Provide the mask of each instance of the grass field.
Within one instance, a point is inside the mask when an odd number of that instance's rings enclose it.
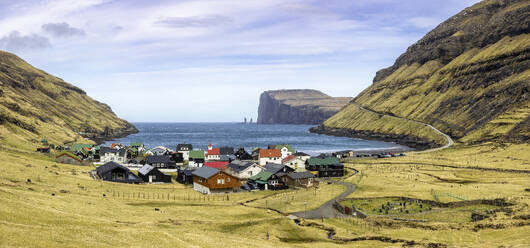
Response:
[[[171,247],[209,247],[228,246],[251,247],[328,247],[349,246],[362,247],[401,246],[407,242],[421,247],[430,245],[490,247],[506,246],[523,247],[529,243],[529,214],[529,201],[530,174],[443,167],[449,165],[460,167],[481,167],[523,170],[528,167],[529,155],[520,151],[528,150],[528,145],[510,145],[499,147],[487,144],[482,146],[458,147],[438,152],[385,159],[361,159],[348,162],[346,166],[361,171],[356,175],[344,179],[358,185],[358,189],[348,198],[393,197],[406,197],[445,202],[462,201],[456,197],[470,200],[503,198],[515,205],[504,208],[486,205],[476,205],[410,213],[406,215],[372,215],[365,219],[341,218],[318,220],[302,220],[298,225],[278,212],[265,209],[270,207],[284,213],[314,209],[343,191],[342,186],[322,183],[320,189],[247,192],[225,195],[205,196],[194,191],[190,187],[178,184],[152,185],[131,185],[94,181],[87,173],[95,167],[82,167],[53,163],[51,157],[21,150],[1,149],[0,154],[0,196],[3,200],[0,209],[0,247]],[[476,222],[469,221],[472,213],[487,214],[489,218]],[[335,234],[331,240],[327,237],[331,229]],[[487,156],[474,157],[487,151]],[[461,158],[465,162],[457,163]]]

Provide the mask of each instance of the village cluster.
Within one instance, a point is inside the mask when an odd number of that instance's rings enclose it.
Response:
[[[83,165],[94,164],[97,168],[92,172],[93,178],[108,181],[126,183],[172,183],[172,174],[176,175],[175,179],[178,183],[187,184],[193,184],[193,189],[205,194],[258,190],[275,190],[292,188],[304,188],[317,186],[316,177],[340,177],[344,175],[344,167],[339,158],[353,156],[353,152],[349,151],[330,154],[324,154],[314,157],[302,152],[296,152],[289,144],[270,145],[266,148],[256,148],[249,153],[243,148],[235,149],[231,147],[213,147],[210,143],[206,150],[194,149],[193,144],[178,144],[175,150],[160,146],[148,150],[143,143],[134,142],[127,146],[115,143],[109,147],[86,144],[75,144],[70,147],[56,147],[61,151],[56,157],[56,162],[61,163]]]

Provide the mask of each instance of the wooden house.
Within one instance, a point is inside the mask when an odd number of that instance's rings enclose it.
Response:
[[[124,183],[140,183],[144,181],[134,174],[127,168],[115,162],[109,162],[99,167],[95,170],[99,178],[105,181],[117,182]]]
[[[188,169],[184,170],[178,170],[177,174],[176,181],[182,184],[193,184],[193,174],[192,174],[194,170],[191,170]]]
[[[197,169],[192,172],[193,178],[193,188],[197,191],[205,194],[218,193],[226,193],[236,191],[241,187],[241,182],[237,178],[215,168],[204,166]]]
[[[281,156],[282,158],[281,150],[279,149],[260,149],[259,152],[259,160],[258,158],[259,165],[265,166],[267,163],[281,163]]]
[[[185,161],[189,161],[189,154],[193,149],[193,148],[192,144],[178,144],[176,148],[176,151],[183,154],[183,160]]]
[[[311,158],[306,161],[306,169],[309,171],[313,171],[319,177],[340,177],[344,176],[344,165],[340,163],[339,159],[335,157],[330,157],[320,158]]]
[[[204,151],[200,150],[191,150],[189,154],[189,160],[188,167],[202,167],[205,161],[205,155]]]
[[[284,189],[288,188],[286,184],[284,183],[279,175],[271,173],[271,172],[264,170],[263,170],[256,175],[249,178],[248,181],[252,182],[257,184],[259,189],[264,190],[277,190]]]
[[[147,165],[147,164],[138,170],[138,175],[144,182],[153,183],[171,183],[171,175],[168,175],[163,173],[158,169],[150,165]]]
[[[148,156],[146,159],[146,164],[150,165],[156,168],[176,168],[176,162],[171,160],[171,157],[168,155],[154,155],[152,156]]]
[[[318,181],[315,180],[315,175],[307,171],[303,172],[295,172],[282,175],[281,179],[290,187],[299,187],[306,188],[318,185]]]
[[[79,165],[83,165],[83,160],[77,156],[69,152],[63,151],[65,152],[62,152],[56,156],[56,161],[57,163],[68,164]]]

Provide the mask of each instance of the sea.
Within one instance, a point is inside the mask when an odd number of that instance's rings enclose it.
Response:
[[[206,150],[209,143],[217,147],[229,146],[236,148],[243,147],[249,152],[257,147],[265,148],[270,144],[289,144],[297,151],[301,151],[313,155],[345,150],[364,151],[391,150],[410,150],[410,148],[395,143],[315,134],[308,131],[313,125],[256,124],[230,123],[151,123],[139,122],[134,124],[140,132],[123,138],[105,142],[104,145],[109,146],[113,143],[119,143],[127,145],[133,142],[142,142],[146,147],[151,148],[162,146],[175,150],[177,144],[184,143],[192,144],[194,149]]]

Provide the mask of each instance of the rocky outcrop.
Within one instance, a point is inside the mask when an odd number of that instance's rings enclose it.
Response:
[[[523,0],[491,0],[480,2],[462,11],[436,27],[402,54],[391,67],[383,69],[376,73],[373,84],[354,98],[354,102],[374,112],[429,124],[462,142],[469,143],[492,141],[526,142],[530,141],[530,131],[528,127],[530,110],[530,2]],[[351,133],[375,133],[396,136],[412,133],[411,129],[418,128],[399,121],[389,122],[383,118],[370,120],[370,124],[365,126],[367,111],[345,107],[342,111],[322,124],[329,129],[337,128],[349,129]],[[433,140],[431,132],[417,133],[418,140]]]
[[[296,90],[279,90],[263,92],[260,97],[258,112],[258,123],[263,124],[319,124],[336,113],[352,99],[345,97],[331,97],[317,90],[303,89]]]

